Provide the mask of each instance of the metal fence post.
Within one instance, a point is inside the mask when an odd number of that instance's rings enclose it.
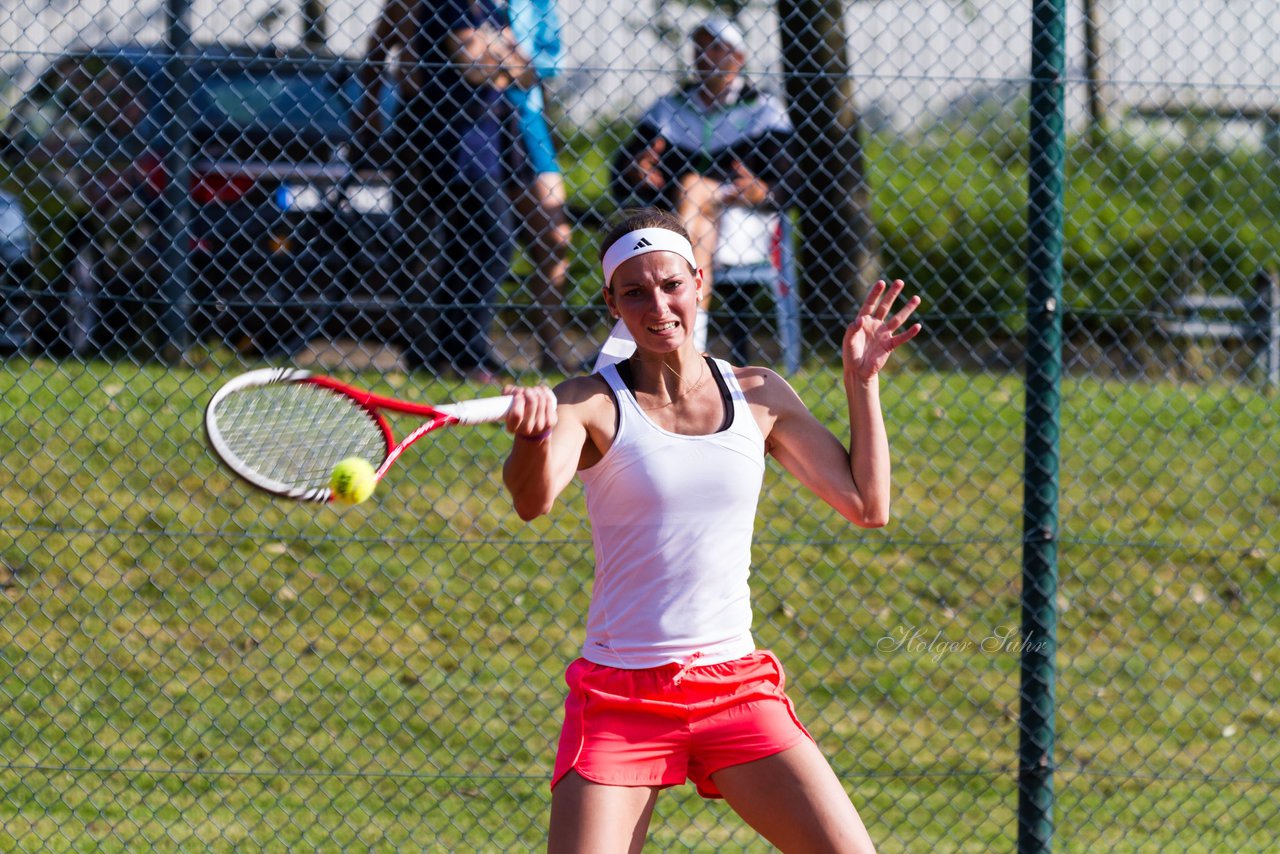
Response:
[[[1053,831],[1054,708],[1056,628],[1059,427],[1062,360],[1063,202],[1064,144],[1065,0],[1033,0],[1029,159],[1028,310],[1025,425],[1022,598],[1021,698],[1019,759],[1018,854],[1042,854],[1051,850]]]

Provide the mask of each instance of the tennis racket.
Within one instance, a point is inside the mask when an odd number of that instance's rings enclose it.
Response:
[[[204,421],[207,439],[216,456],[235,474],[253,486],[277,496],[301,501],[328,502],[333,498],[329,484],[335,465],[348,457],[360,457],[374,466],[378,481],[409,446],[432,431],[453,425],[497,422],[504,418],[513,399],[509,396],[470,400],[439,406],[412,403],[377,395],[301,369],[270,368],[251,371],[233,378],[219,388],[206,407]],[[427,420],[397,442],[386,419],[386,411],[418,416]]]

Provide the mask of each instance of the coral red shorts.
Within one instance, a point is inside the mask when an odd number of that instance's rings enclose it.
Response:
[[[724,768],[773,755],[812,738],[799,721],[784,689],[785,679],[779,660],[769,651],[757,651],[733,661],[699,666],[671,664],[649,669],[628,670],[602,666],[580,658],[569,666],[565,677],[569,687],[564,721],[551,786],[555,785],[572,769],[588,781],[609,785],[669,787],[691,779],[705,798],[722,797],[710,776]]]

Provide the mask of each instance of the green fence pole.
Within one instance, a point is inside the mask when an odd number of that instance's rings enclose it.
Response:
[[[1028,298],[1024,475],[1021,696],[1019,759],[1018,854],[1050,852],[1053,832],[1054,704],[1056,621],[1059,431],[1062,359],[1061,293],[1062,289],[1064,133],[1065,0],[1033,0],[1030,104]]]

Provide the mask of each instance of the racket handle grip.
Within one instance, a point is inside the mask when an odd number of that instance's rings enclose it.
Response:
[[[495,397],[476,399],[438,406],[437,410],[457,418],[459,423],[465,425],[497,422],[504,419],[510,407],[513,400],[512,396],[507,395]]]

